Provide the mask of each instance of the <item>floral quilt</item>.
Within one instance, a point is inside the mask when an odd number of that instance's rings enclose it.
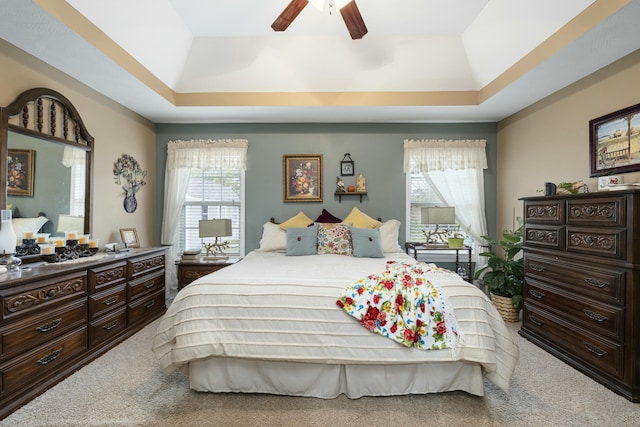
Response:
[[[460,339],[460,332],[452,309],[442,289],[425,277],[425,273],[442,269],[431,264],[421,263],[412,264],[389,261],[384,272],[375,273],[357,281],[345,289],[336,303],[348,314],[359,320],[365,328],[409,347],[427,350],[455,348]]]

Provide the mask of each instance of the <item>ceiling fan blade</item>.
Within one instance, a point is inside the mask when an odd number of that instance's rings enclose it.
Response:
[[[273,23],[271,26],[273,30],[278,31],[285,31],[288,27],[298,15],[307,5],[309,3],[308,0],[292,0],[291,2],[283,11]]]
[[[361,39],[368,31],[365,24],[363,19],[357,6],[355,0],[350,1],[352,2],[347,3],[344,7],[339,10],[350,34],[352,39]]]

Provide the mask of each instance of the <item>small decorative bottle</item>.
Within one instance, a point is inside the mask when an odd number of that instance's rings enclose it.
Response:
[[[356,191],[359,192],[366,192],[366,180],[363,174],[361,173],[357,176],[356,181]]]

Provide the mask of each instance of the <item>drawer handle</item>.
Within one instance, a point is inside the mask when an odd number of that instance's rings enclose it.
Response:
[[[103,325],[103,329],[107,330],[111,330],[112,329],[118,325],[118,320],[115,320],[109,323],[104,326]]]
[[[55,296],[56,295],[56,291],[55,289],[51,289],[46,293],[46,297],[49,298],[51,298]]]
[[[591,352],[601,357],[602,356],[607,355],[606,351],[592,344],[585,342],[583,342],[584,346]]]
[[[114,296],[114,297],[108,299],[104,301],[103,300],[103,304],[108,306],[113,304],[118,301],[119,297],[118,296]]]
[[[153,306],[155,303],[155,301],[150,301],[149,303],[145,304],[145,307],[148,309],[152,307],[153,307]]]
[[[609,284],[606,282],[591,278],[585,278],[586,283],[592,286],[600,288],[603,288]]]
[[[529,289],[529,293],[536,298],[541,299],[546,296],[545,295],[545,294],[539,291],[533,289]]]
[[[535,317],[530,315],[529,318],[532,322],[538,326],[543,326],[545,322]]]
[[[541,272],[545,270],[545,268],[541,266],[533,264],[530,264],[529,266],[531,270],[533,270],[537,272]]]
[[[145,288],[148,289],[154,286],[155,285],[155,281],[151,281],[144,285]]]
[[[603,322],[609,320],[609,318],[601,314],[592,311],[587,309],[583,309],[583,312],[590,318],[594,320],[599,322]]]
[[[60,318],[51,321],[43,325],[37,327],[36,329],[41,332],[48,332],[56,328],[61,324],[62,318]]]
[[[45,365],[53,361],[61,354],[62,350],[62,348],[61,348],[51,352],[51,353],[38,360],[37,362],[42,365]]]

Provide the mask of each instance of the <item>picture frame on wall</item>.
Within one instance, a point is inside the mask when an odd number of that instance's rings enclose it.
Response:
[[[121,228],[120,233],[122,241],[128,248],[139,248],[140,245],[137,233],[136,228]]]
[[[354,176],[355,174],[354,162],[351,158],[349,153],[345,153],[343,160],[341,160],[340,164],[341,176]]]
[[[590,177],[596,177],[627,172],[640,171],[640,104],[637,104],[589,121],[590,146]]]
[[[322,202],[322,154],[285,154],[283,157],[283,184],[284,202]]]
[[[34,191],[35,150],[23,149],[10,149],[8,151],[7,178],[7,195],[12,196],[22,196],[33,197]]]

